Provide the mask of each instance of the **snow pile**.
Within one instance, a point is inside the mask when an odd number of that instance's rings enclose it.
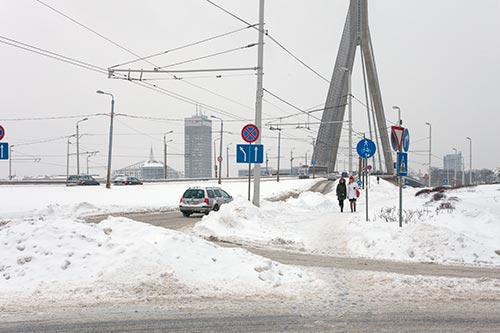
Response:
[[[29,295],[48,296],[56,294],[104,293],[119,289],[127,291],[144,284],[160,284],[164,289],[183,288],[202,294],[214,292],[235,293],[257,293],[262,292],[293,293],[306,287],[312,288],[319,283],[313,276],[297,268],[277,263],[237,248],[223,248],[194,236],[122,218],[111,217],[98,224],[88,224],[77,220],[65,219],[37,219],[14,221],[0,227],[0,294],[4,297],[11,295]]]
[[[369,222],[365,222],[365,191],[358,200],[356,213],[350,213],[349,204],[346,200],[344,213],[340,213],[335,194],[303,193],[296,199],[291,198],[284,202],[263,202],[261,208],[257,208],[242,200],[238,200],[222,208],[219,214],[211,214],[196,225],[193,230],[200,235],[218,237],[226,240],[269,245],[284,245],[288,248],[315,253],[330,255],[352,256],[409,261],[430,262],[449,264],[465,264],[491,266],[500,266],[500,191],[493,185],[449,191],[438,200],[431,195],[427,195],[415,197],[416,189],[408,188],[404,191],[405,224],[402,229],[398,227],[398,191],[396,186],[382,180],[379,185],[372,179],[369,195],[370,205]]]

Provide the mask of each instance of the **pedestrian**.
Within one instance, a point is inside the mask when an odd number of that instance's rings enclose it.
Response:
[[[337,186],[336,191],[337,197],[338,199],[341,212],[343,212],[344,204],[344,200],[346,199],[347,195],[347,189],[345,181],[346,180],[342,177],[341,177]]]
[[[380,178],[378,175],[376,179],[377,183],[378,184],[379,184]]]
[[[356,212],[356,201],[359,195],[359,188],[356,182],[355,181],[353,176],[349,176],[349,182],[347,186],[347,197],[350,203],[351,212]]]

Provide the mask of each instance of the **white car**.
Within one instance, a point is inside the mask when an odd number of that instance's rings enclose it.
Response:
[[[179,207],[180,210],[185,217],[189,217],[192,213],[200,213],[207,214],[211,211],[218,211],[222,204],[232,201],[234,199],[226,192],[218,187],[189,187],[184,193],[180,200]]]

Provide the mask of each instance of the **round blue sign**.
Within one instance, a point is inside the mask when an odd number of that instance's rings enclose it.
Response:
[[[357,147],[356,147],[358,155],[362,158],[368,158],[372,157],[375,153],[376,151],[376,147],[375,143],[371,140],[365,138],[358,142]]]
[[[407,128],[405,128],[402,140],[402,147],[404,151],[404,152],[408,152],[409,148],[410,139],[409,132]]]

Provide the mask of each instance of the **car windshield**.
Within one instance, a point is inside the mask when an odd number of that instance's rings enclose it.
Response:
[[[204,191],[201,189],[189,189],[184,193],[183,198],[203,198],[204,196]]]

